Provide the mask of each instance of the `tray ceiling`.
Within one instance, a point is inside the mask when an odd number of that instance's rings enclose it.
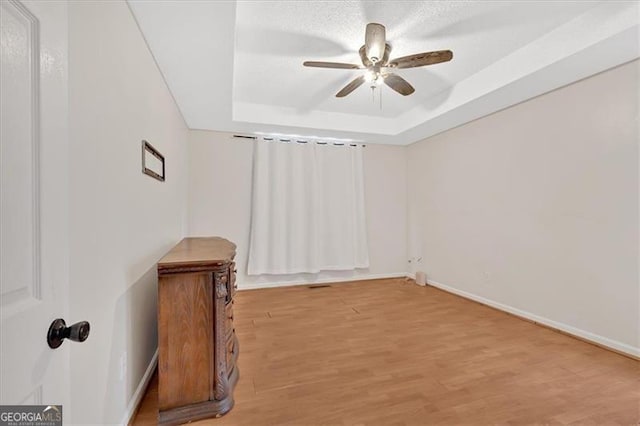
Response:
[[[276,133],[309,137],[351,139],[375,143],[408,144],[638,57],[638,2],[527,2],[481,1],[457,2],[273,1],[265,2],[128,0],[145,38],[190,128],[242,132]],[[370,89],[364,85],[346,98],[335,98],[335,93],[363,71],[304,68],[302,62],[312,60],[360,63],[357,51],[364,41],[364,30],[367,22],[378,22],[387,26],[387,39],[392,46],[392,57],[433,50],[451,49],[455,56],[451,62],[398,72],[416,88],[414,95],[403,97],[385,86],[376,90],[375,103]]]

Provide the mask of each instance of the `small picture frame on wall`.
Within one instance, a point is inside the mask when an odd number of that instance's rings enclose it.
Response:
[[[148,142],[146,140],[142,140],[142,171],[143,173],[163,182],[165,181],[165,159],[163,155]]]

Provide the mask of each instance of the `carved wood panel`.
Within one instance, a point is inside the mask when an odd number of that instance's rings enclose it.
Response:
[[[226,271],[214,273],[214,278],[216,291],[215,308],[215,330],[216,336],[215,359],[216,366],[215,373],[216,381],[215,379],[214,399],[221,400],[225,398],[229,390],[226,357],[226,348],[223,342],[225,342],[225,324],[226,320],[225,315],[225,307],[228,294],[228,272]]]

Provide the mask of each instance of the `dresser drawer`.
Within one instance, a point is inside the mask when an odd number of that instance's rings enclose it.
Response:
[[[230,337],[234,330],[233,319],[234,315],[233,314],[233,301],[225,305],[225,336],[227,339]]]
[[[227,357],[227,372],[230,376],[235,366],[239,351],[238,342],[234,333],[229,338],[227,342],[227,349],[226,353]]]
[[[229,288],[228,288],[231,300],[235,296],[236,286],[236,271],[235,262],[232,262],[229,269]]]

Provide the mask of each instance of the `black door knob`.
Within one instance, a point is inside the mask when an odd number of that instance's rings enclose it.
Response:
[[[86,321],[82,321],[74,324],[68,327],[63,319],[57,319],[52,322],[47,334],[47,342],[52,349],[58,348],[63,343],[64,339],[69,339],[78,342],[83,342],[88,338],[90,331],[90,324]]]

